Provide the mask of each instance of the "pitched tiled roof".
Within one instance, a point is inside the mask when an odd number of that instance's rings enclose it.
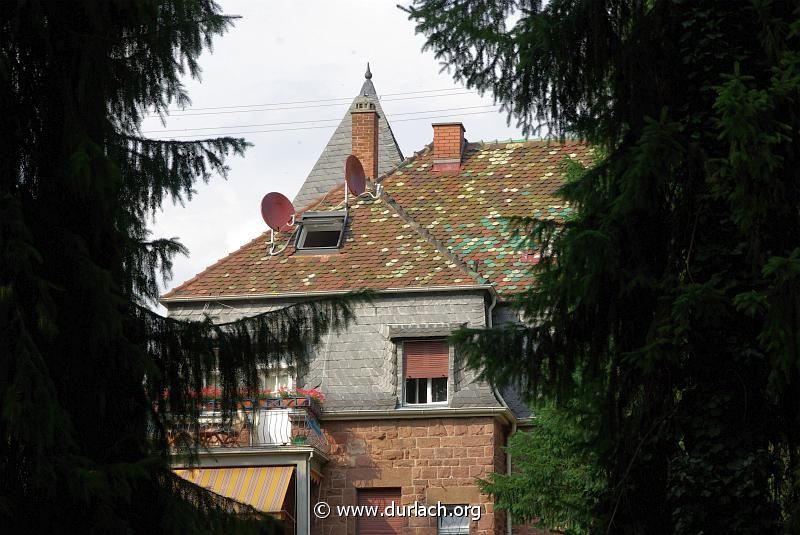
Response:
[[[467,145],[461,169],[458,173],[432,172],[432,151],[429,147],[415,157],[405,161],[381,180],[386,195],[377,201],[366,196],[351,201],[345,243],[338,253],[323,255],[296,254],[292,241],[283,252],[272,257],[268,253],[269,232],[264,234],[165,295],[164,299],[234,296],[278,295],[296,292],[320,292],[369,288],[377,290],[410,288],[474,286],[489,281],[502,297],[521,291],[532,282],[529,272],[530,264],[523,261],[506,222],[506,217],[530,215],[560,220],[573,209],[554,195],[563,182],[562,162],[570,157],[588,164],[591,159],[590,148],[576,141],[561,144],[536,141]],[[315,210],[340,210],[344,191],[340,185],[312,204]],[[290,237],[290,233],[276,233],[276,243],[282,246]]]
[[[500,295],[523,291],[532,281],[529,271],[531,264],[524,260],[507,222],[507,217],[528,216],[558,220],[571,213],[572,208],[554,194],[563,183],[563,161],[570,157],[586,164],[591,162],[591,150],[583,143],[571,140],[563,144],[539,141],[486,144],[478,143],[467,144],[459,173],[441,173],[432,171],[432,151],[429,147],[415,159],[404,163],[394,172],[383,179],[382,184],[388,193],[409,217],[416,221],[449,249],[495,286]]]
[[[344,245],[338,252],[327,254],[296,254],[292,232],[275,233],[275,240],[279,249],[288,242],[286,249],[272,257],[268,253],[269,232],[265,233],[165,295],[165,299],[192,297],[265,296],[297,292],[323,292],[365,289],[369,288],[377,290],[433,287],[474,286],[478,280],[434,246],[431,242],[413,230],[411,225],[383,200],[363,196],[355,201],[351,198]],[[316,210],[330,210],[341,207],[337,202],[343,200],[343,188],[339,186],[317,205]]]
[[[352,128],[351,113],[355,98],[335,131],[294,199],[295,206],[303,207],[324,194],[341,182],[345,160],[351,152],[352,140]],[[403,156],[380,104],[375,88],[371,80],[371,73],[367,70],[368,77],[364,82],[358,96],[365,96],[375,103],[378,116],[378,165],[379,175],[386,173],[403,160]]]

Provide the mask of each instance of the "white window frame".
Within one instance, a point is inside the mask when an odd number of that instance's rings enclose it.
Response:
[[[445,400],[441,401],[413,402],[408,402],[406,394],[408,381],[413,379],[406,378],[404,379],[403,388],[403,395],[404,405],[409,407],[426,406],[447,406],[449,401],[449,384],[450,376],[440,379],[446,379],[447,385]],[[417,378],[416,381],[426,380],[426,400],[432,400],[432,395],[433,391],[432,384],[434,378]]]
[[[337,250],[341,245],[344,228],[344,219],[322,219],[317,221],[310,221],[302,225],[296,244],[296,250]],[[321,232],[332,231],[337,231],[339,235],[336,245],[321,247],[306,247],[305,243],[308,232]]]
[[[283,386],[283,384],[278,384],[279,380],[286,377],[286,388],[291,389],[296,386],[296,378],[289,366],[282,361],[279,365],[267,367],[263,366],[258,366],[259,377],[258,378],[259,383],[258,386],[260,390],[270,390],[274,393]],[[220,381],[220,371],[216,368],[210,372],[210,382],[204,381],[204,387],[210,387],[221,388]],[[272,380],[272,384],[267,383],[268,379]]]
[[[285,376],[286,378],[286,388],[291,389],[296,386],[296,378],[291,371],[285,362],[281,362],[279,365],[267,367],[259,366],[259,389],[268,390],[274,393],[278,391],[283,385],[278,385],[278,380]],[[268,379],[272,380],[272,384],[267,383]]]

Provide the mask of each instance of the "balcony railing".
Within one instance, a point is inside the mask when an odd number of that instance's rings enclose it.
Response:
[[[202,410],[197,425],[177,421],[168,429],[167,440],[174,449],[182,449],[194,443],[196,438],[202,448],[264,448],[294,446],[311,446],[323,452],[328,452],[328,444],[320,428],[319,421],[309,406],[299,407],[264,406],[252,407],[241,406],[231,414],[226,416],[219,410]]]

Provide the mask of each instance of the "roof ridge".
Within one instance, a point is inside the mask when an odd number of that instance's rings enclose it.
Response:
[[[413,156],[408,157],[403,160],[397,164],[392,168],[383,174],[378,177],[375,182],[379,184],[384,180],[401,168],[417,160],[421,156],[428,153],[429,151],[433,149],[433,141],[423,147],[420,151],[415,151]]]
[[[444,255],[466,275],[480,284],[484,284],[488,281],[476,271],[471,269],[465,261],[451,250],[410,215],[402,207],[386,190],[382,189],[378,199],[383,199],[388,207],[394,211],[402,219],[418,234],[434,247],[438,251]],[[432,149],[433,144],[429,143],[422,150],[414,152],[414,156],[405,159],[390,170],[379,177],[377,183],[395,172],[404,164],[410,163],[420,156]],[[300,214],[315,208],[332,193],[337,190],[344,189],[344,182],[333,188],[298,212]]]
[[[488,145],[507,144],[511,143],[520,144],[528,144],[532,145],[543,144],[564,144],[564,142],[577,142],[579,143],[583,141],[578,137],[569,136],[564,138],[521,138],[517,139],[509,138],[507,139],[479,140],[467,143],[475,143],[484,146]]]
[[[385,199],[386,205],[392,209],[405,221],[409,224],[410,228],[426,240],[437,250],[444,255],[466,275],[475,281],[480,284],[491,284],[479,272],[470,268],[466,261],[454,252],[437,238],[408,213],[403,208],[389,193],[384,187],[381,191],[380,197]],[[415,152],[414,156],[409,158],[397,166],[393,171],[394,172],[404,163],[415,159],[432,148],[432,143],[425,147],[422,151]],[[387,173],[380,178],[382,179],[386,177],[391,173]]]
[[[420,151],[415,151],[413,156],[407,157],[382,174],[374,181],[367,178],[367,183],[379,184],[402,167],[414,161],[419,157],[424,155],[434,147],[432,142],[423,147]],[[316,197],[301,209],[296,212],[299,214],[308,211],[322,203],[330,194],[339,189],[343,189],[345,182],[344,178],[341,183],[334,186],[325,193]]]

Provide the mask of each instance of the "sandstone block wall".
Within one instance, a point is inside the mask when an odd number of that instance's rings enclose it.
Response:
[[[331,459],[324,470],[319,499],[328,503],[334,508],[338,505],[356,505],[358,488],[400,488],[402,504],[424,503],[481,504],[481,519],[471,523],[471,533],[478,535],[499,535],[505,532],[505,514],[494,511],[491,497],[481,494],[474,479],[487,477],[490,472],[505,470],[504,444],[506,429],[500,422],[490,417],[467,417],[394,420],[340,421],[325,422],[325,430],[331,445]],[[334,511],[328,519],[312,521],[312,535],[356,535],[357,520],[353,518],[338,518]],[[436,518],[411,518],[404,523],[403,535],[436,535]]]

